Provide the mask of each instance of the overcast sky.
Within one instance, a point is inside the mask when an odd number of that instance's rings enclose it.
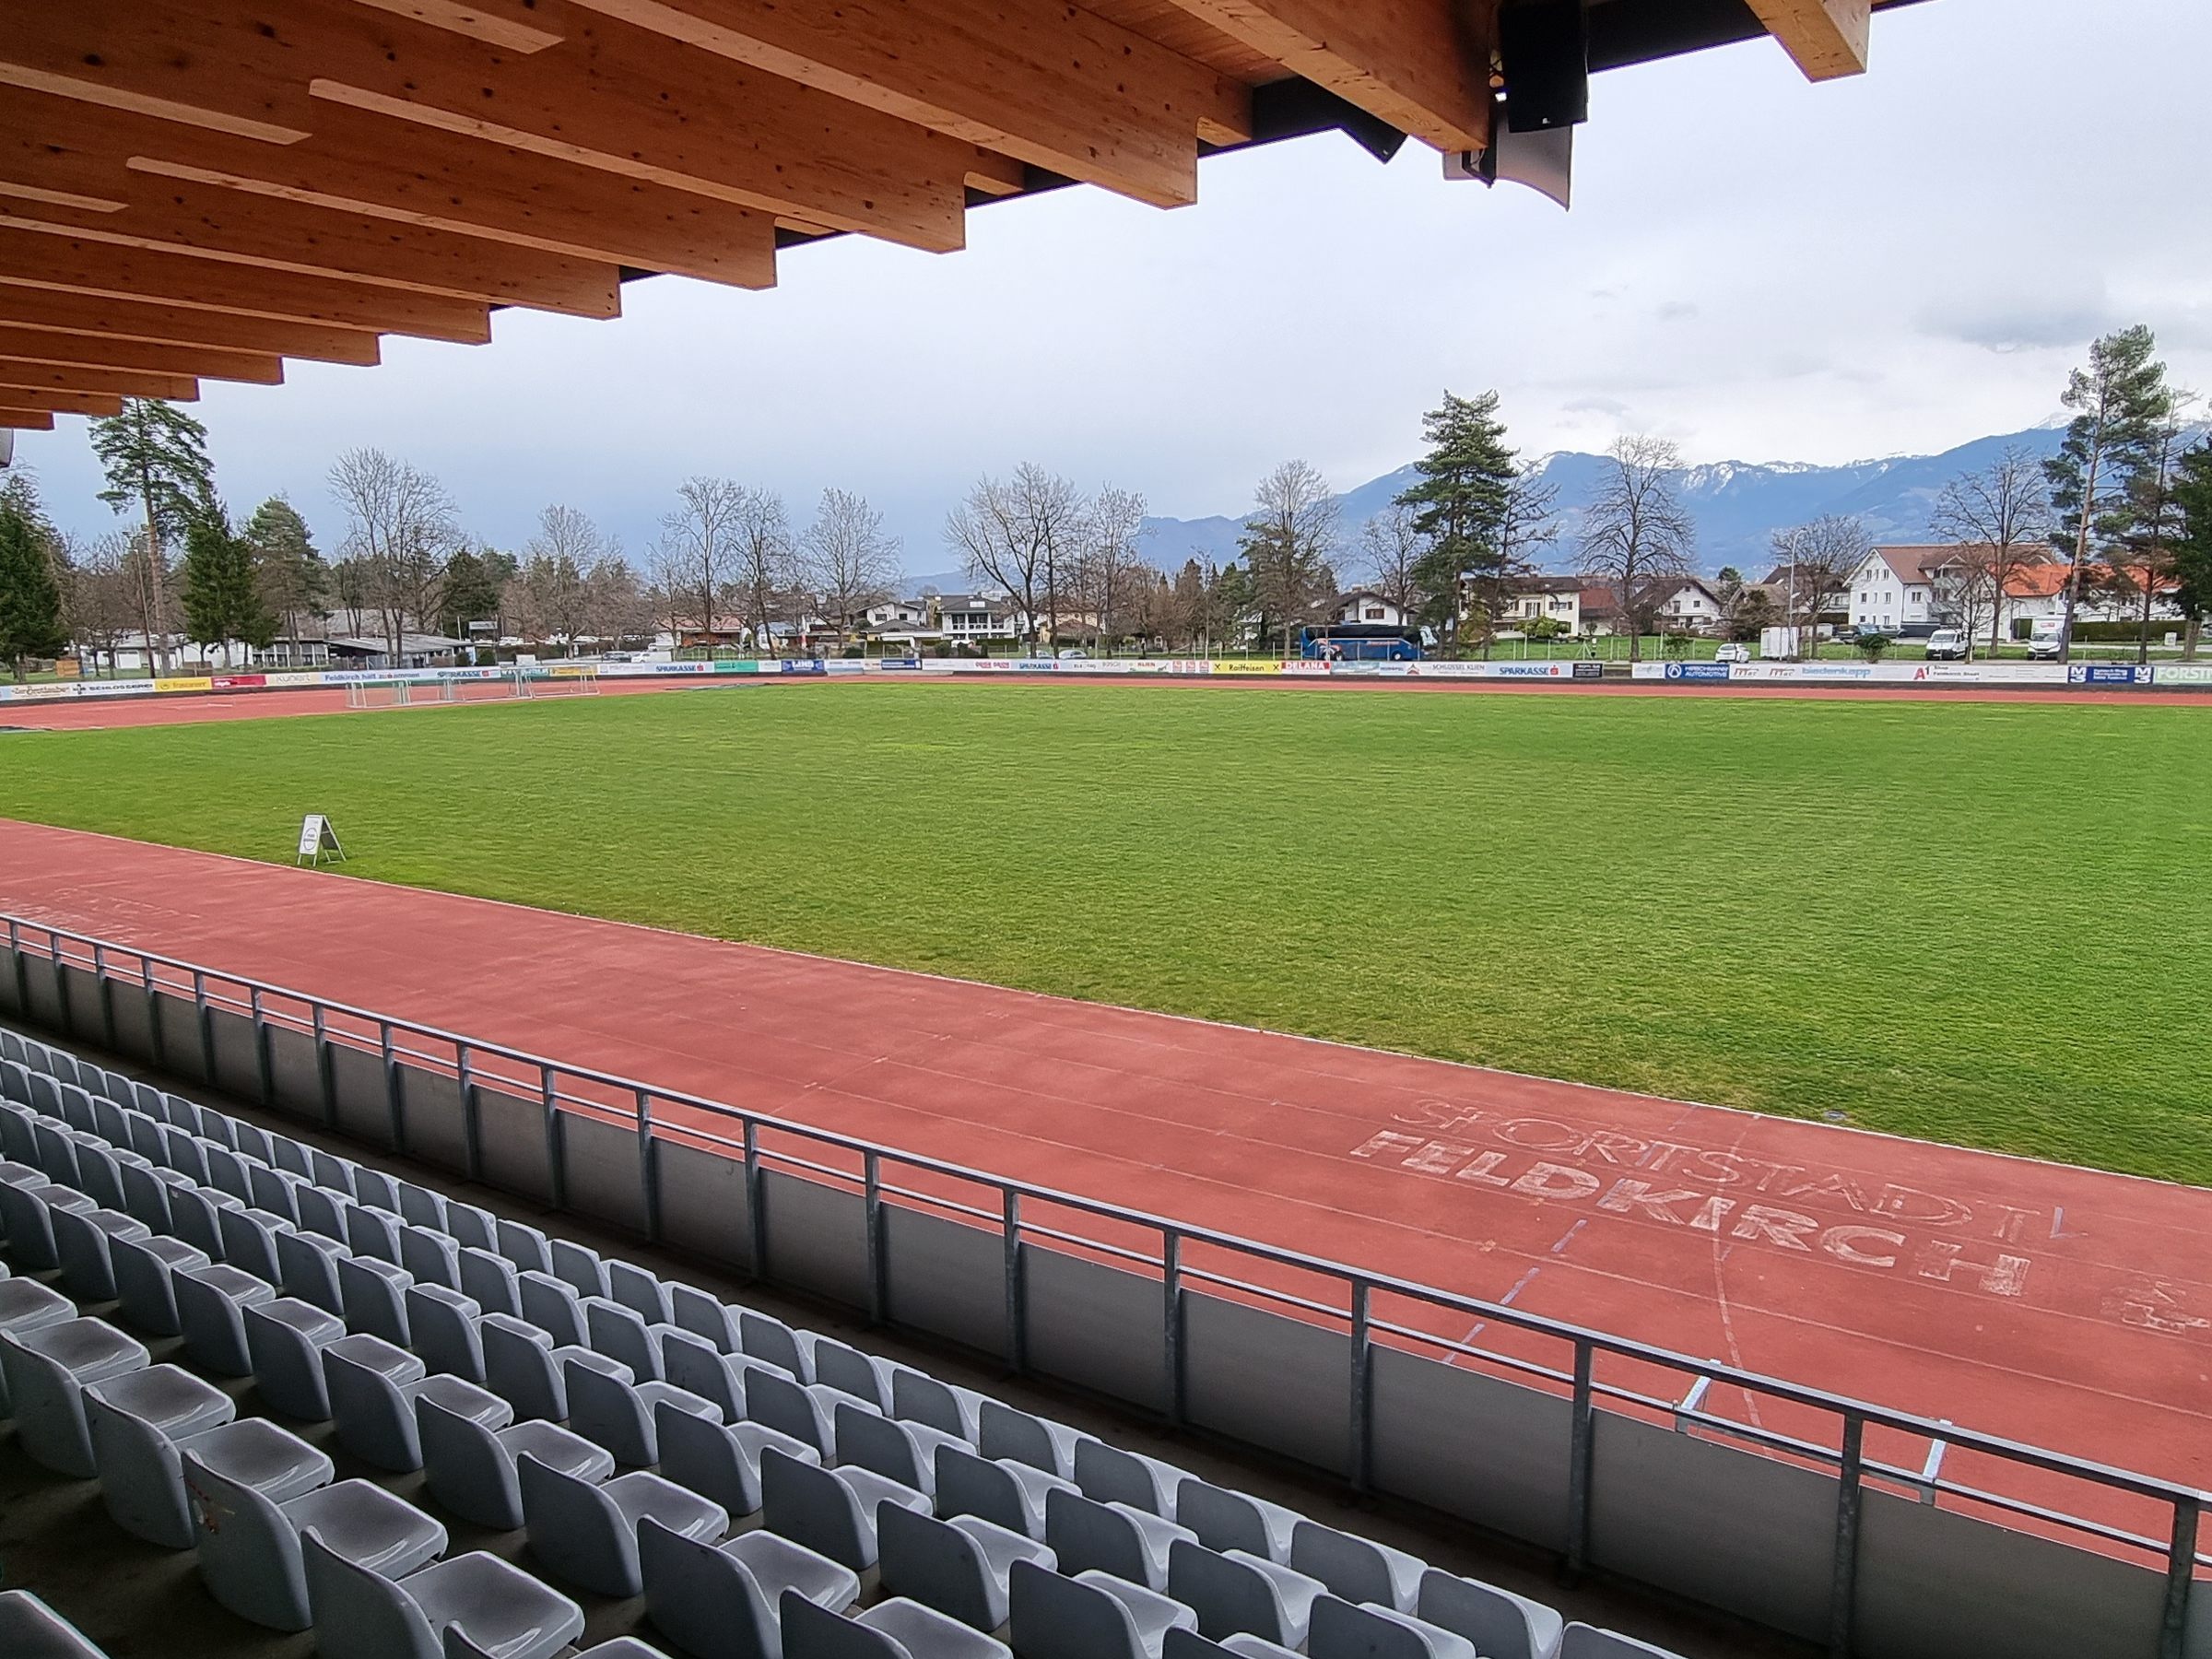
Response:
[[[966,252],[932,256],[850,237],[783,255],[778,290],[758,295],[672,277],[629,284],[618,323],[500,312],[488,347],[389,340],[379,369],[294,364],[282,388],[209,384],[201,404],[223,494],[240,512],[281,489],[333,548],[345,528],[323,481],[337,451],[374,444],[432,470],[451,487],[473,535],[520,548],[547,500],[583,508],[641,555],[680,478],[719,473],[782,490],[802,523],[826,484],[860,489],[883,509],[914,572],[948,568],[938,526],[968,480],[1031,458],[1091,486],[1108,480],[1144,491],[1159,514],[1240,512],[1260,474],[1300,455],[1347,488],[1413,457],[1420,412],[1442,390],[1501,389],[1514,440],[1528,453],[1603,446],[1624,429],[1664,433],[1691,458],[1828,462],[1933,449],[2045,420],[2090,335],[2112,324],[2149,321],[2178,378],[2212,388],[2212,103],[2202,95],[2212,23],[2205,0],[1934,0],[1877,19],[1868,76],[1813,87],[1766,41],[1598,76],[1579,145],[1573,212],[1521,191],[1443,181],[1436,154],[1413,143],[1386,169],[1341,136],[1323,135],[1203,163],[1198,205],[1167,213],[1080,188],[972,213]],[[80,419],[18,441],[63,526],[89,535],[112,529]]]

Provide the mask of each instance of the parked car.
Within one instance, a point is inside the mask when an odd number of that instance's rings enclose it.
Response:
[[[1085,649],[1077,647],[1067,647],[1059,649],[1058,657],[1062,660],[1087,660],[1089,654]]]
[[[1925,650],[1926,658],[1933,661],[1964,661],[1968,655],[1969,645],[1962,629],[1951,627],[1940,627],[1928,636]]]
[[[2064,618],[2037,618],[2032,623],[2028,643],[2028,654],[2031,660],[2057,660],[2064,653],[2067,642]]]
[[[1735,641],[1722,642],[1716,649],[1715,661],[1724,664],[1735,664],[1748,663],[1751,659],[1751,653],[1747,644]]]

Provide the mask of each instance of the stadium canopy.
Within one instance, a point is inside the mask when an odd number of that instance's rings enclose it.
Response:
[[[971,207],[1078,182],[1168,207],[1194,199],[1198,159],[1214,151],[1338,128],[1385,159],[1412,137],[1479,174],[1502,97],[1522,97],[1549,126],[1593,71],[1770,34],[1811,78],[1865,69],[1868,0],[17,0],[0,33],[0,427],[51,427],[54,413],[112,414],[124,396],[194,397],[200,379],[278,382],[284,357],[372,364],[384,334],[481,342],[502,305],[610,318],[629,277],[671,272],[747,288],[773,283],[779,248],[832,234],[862,234],[931,252],[959,248]]]

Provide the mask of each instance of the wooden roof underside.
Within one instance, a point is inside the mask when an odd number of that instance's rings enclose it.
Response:
[[[1491,0],[70,0],[11,5],[0,39],[0,426],[48,427],[56,413],[112,414],[124,395],[192,398],[201,379],[279,382],[285,357],[372,364],[384,334],[482,342],[498,305],[612,317],[625,276],[667,271],[749,288],[773,283],[778,246],[830,233],[859,233],[932,252],[959,249],[971,206],[1077,181],[1165,207],[1193,201],[1203,152],[1337,125],[1385,154],[1402,134],[1450,151],[1482,147],[1488,138]],[[1864,68],[1868,0],[1588,0],[1593,68],[1771,32],[1814,79]]]

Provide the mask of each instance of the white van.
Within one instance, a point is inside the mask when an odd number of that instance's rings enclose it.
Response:
[[[2065,619],[2061,617],[2034,618],[2028,642],[2028,652],[2030,658],[2038,660],[2056,660],[2064,653],[2066,641]]]

